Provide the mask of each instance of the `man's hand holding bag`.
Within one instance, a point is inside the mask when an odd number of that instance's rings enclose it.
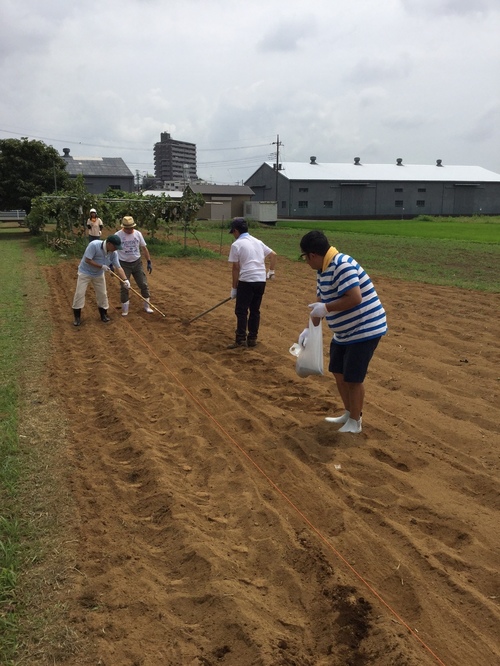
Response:
[[[310,375],[323,375],[323,343],[322,326],[321,322],[315,327],[310,317],[309,322],[309,327],[303,331],[299,337],[299,347],[296,364],[296,372],[301,377],[306,377]]]

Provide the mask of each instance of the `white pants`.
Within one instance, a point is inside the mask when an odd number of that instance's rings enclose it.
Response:
[[[99,276],[92,276],[78,272],[77,284],[72,305],[73,309],[80,309],[84,307],[85,303],[85,296],[89,283],[92,283],[96,294],[97,303],[98,307],[103,308],[107,310],[109,306],[107,294],[105,277],[104,273]]]

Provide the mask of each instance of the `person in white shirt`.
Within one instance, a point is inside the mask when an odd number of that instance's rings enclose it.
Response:
[[[122,246],[118,253],[120,264],[126,275],[129,281],[132,275],[141,292],[143,299],[145,313],[154,313],[150,305],[150,293],[146,275],[144,271],[141,256],[141,249],[147,261],[147,270],[150,275],[152,272],[152,264],[150,254],[143,236],[141,232],[136,229],[136,224],[132,216],[126,216],[122,218],[121,229],[116,234],[121,241]],[[122,307],[122,315],[127,317],[129,310],[129,291],[122,284],[120,296]]]
[[[231,246],[228,260],[232,265],[232,281],[231,298],[236,299],[235,310],[237,325],[235,333],[235,342],[227,347],[231,349],[241,347],[256,347],[260,321],[260,308],[266,285],[266,279],[274,279],[277,257],[275,252],[261,241],[248,233],[248,225],[244,218],[234,218],[229,231],[235,239]],[[269,258],[269,269],[266,273],[265,258]]]
[[[95,240],[99,240],[102,233],[103,226],[103,222],[97,215],[96,209],[91,208],[89,212],[89,217],[86,224],[87,224],[88,236],[89,243]]]

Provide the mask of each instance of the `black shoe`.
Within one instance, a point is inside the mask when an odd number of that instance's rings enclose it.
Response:
[[[73,309],[74,317],[74,323],[73,321],[74,326],[80,326],[81,324],[81,309]]]
[[[107,309],[98,307],[100,308],[97,309],[99,309],[101,321],[106,323],[110,321],[110,319],[107,315]]]
[[[256,347],[257,345],[257,340],[256,338],[250,339],[252,338],[248,338],[247,341],[247,346],[250,347]]]
[[[227,346],[227,349],[234,349],[242,347],[247,347],[247,345],[246,341],[235,341],[235,342]]]

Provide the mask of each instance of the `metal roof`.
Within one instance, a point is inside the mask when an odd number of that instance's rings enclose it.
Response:
[[[183,191],[177,190],[147,190],[142,192],[142,196],[156,196],[160,197],[164,195],[173,199],[179,199],[183,197]]]
[[[317,163],[283,162],[280,174],[290,180],[301,181],[323,180],[328,181],[359,181],[363,182],[378,181],[458,182],[462,183],[493,182],[500,182],[500,174],[495,173],[478,166],[467,166],[392,164]],[[273,162],[264,163],[273,170]]]
[[[125,163],[122,158],[96,157],[64,157],[67,170],[70,176],[76,176],[80,174],[87,177],[122,177],[134,178],[132,173]]]
[[[201,184],[190,184],[189,187],[195,194],[200,193],[204,195],[246,195],[253,196],[254,194],[253,190],[249,187],[245,185],[223,185]]]

